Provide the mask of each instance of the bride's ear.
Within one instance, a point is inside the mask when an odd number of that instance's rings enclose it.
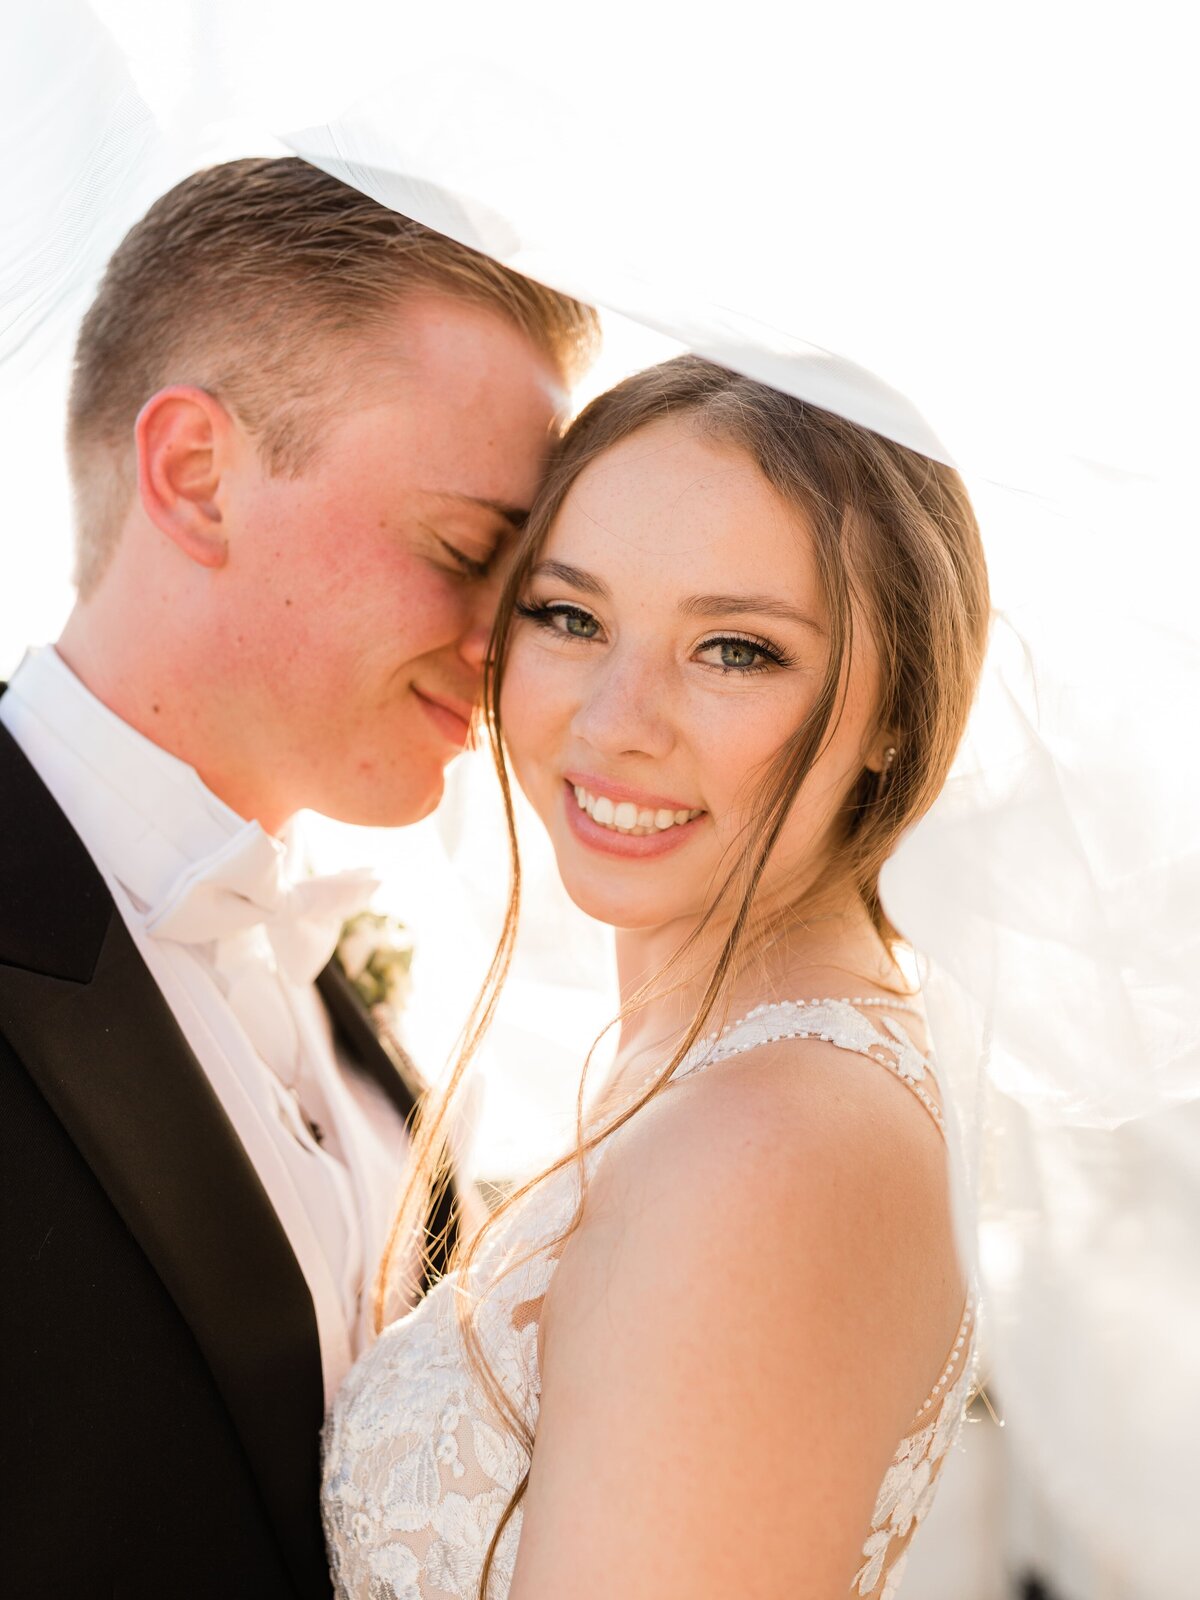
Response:
[[[894,732],[890,730],[882,730],[868,748],[864,756],[864,764],[868,770],[880,775],[888,773],[896,758],[898,741]]]
[[[148,519],[190,559],[207,568],[222,568],[228,559],[228,539],[222,511],[222,477],[229,467],[235,426],[223,405],[203,390],[188,386],[173,386],[155,393],[140,410],[135,429],[139,497]]]

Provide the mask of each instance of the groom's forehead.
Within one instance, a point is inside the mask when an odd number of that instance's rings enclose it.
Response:
[[[438,352],[430,359],[407,359],[402,346],[394,382],[387,382],[376,406],[366,405],[348,431],[356,472],[375,470],[431,501],[438,514],[518,532],[525,524],[560,430],[566,399],[558,371],[514,329],[490,317],[481,325],[453,329],[447,352]]]
[[[545,346],[530,329],[500,306],[484,303],[444,289],[419,288],[397,297],[384,317],[371,328],[361,330],[363,354],[391,364],[399,378],[446,386],[464,397],[485,396],[500,383],[513,380],[537,385],[546,399],[560,406],[567,402],[568,377],[562,357]]]

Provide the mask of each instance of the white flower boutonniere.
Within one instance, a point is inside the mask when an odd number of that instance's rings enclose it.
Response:
[[[410,990],[413,941],[406,926],[395,918],[382,913],[362,911],[344,923],[336,951],[338,960],[368,1011],[377,1016],[382,1011],[386,1017],[395,1017],[404,1007]]]

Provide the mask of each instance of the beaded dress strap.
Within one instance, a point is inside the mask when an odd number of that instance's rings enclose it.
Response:
[[[872,1060],[896,1076],[920,1102],[945,1138],[945,1122],[939,1103],[926,1086],[927,1081],[938,1084],[933,1062],[917,1048],[903,1027],[890,1016],[883,1016],[884,1035],[863,1014],[863,1008],[884,1008],[922,1017],[921,1009],[913,1002],[887,997],[820,998],[764,1003],[695,1046],[675,1076],[680,1077],[706,1064],[786,1038],[816,1038]]]

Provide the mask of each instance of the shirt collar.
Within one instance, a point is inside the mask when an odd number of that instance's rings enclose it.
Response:
[[[193,768],[153,743],[108,709],[75,675],[52,646],[28,652],[1,701],[6,725],[30,758],[95,859],[116,878],[144,910],[161,902],[182,874],[227,846],[233,836],[247,827],[245,821],[207,788]]]

